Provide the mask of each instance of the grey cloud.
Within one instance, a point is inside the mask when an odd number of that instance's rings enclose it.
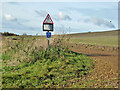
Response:
[[[35,11],[39,16],[44,17],[48,14],[46,11],[42,10],[38,11],[39,10],[35,10]]]
[[[9,18],[9,19],[6,19],[5,17],[2,18],[2,27],[3,29],[7,29],[8,28],[13,30],[35,30],[39,28],[34,28],[34,27],[26,26],[26,25],[22,24],[23,22],[28,22],[28,20],[25,20],[25,19]],[[20,20],[20,21],[19,21]],[[21,22],[22,22],[22,23]]]
[[[66,15],[62,12],[58,12],[57,15],[56,15],[52,18],[58,21],[59,20],[71,20],[71,17],[67,15]]]
[[[103,7],[95,8],[87,8],[89,7],[82,8],[68,7],[67,7],[63,9],[71,11],[71,13],[74,13],[74,11],[84,15],[88,16],[88,15],[92,17],[92,16],[97,17],[104,17],[105,18],[117,20],[118,19],[116,15],[117,15],[118,9],[117,5],[116,7],[112,8],[114,7],[104,8],[106,7],[101,8]],[[116,16],[116,17],[115,18],[115,16]]]
[[[8,29],[17,30],[26,30],[24,31],[29,30],[27,31],[31,30],[29,31],[38,30],[41,28],[39,27],[35,27],[27,26],[23,24],[10,21],[5,22],[7,21],[3,21],[2,24],[2,28],[5,29],[10,28]]]
[[[10,14],[5,14],[3,18],[2,16],[3,21],[10,22],[14,22],[20,25],[22,24],[18,21],[18,19],[17,18]]]
[[[105,19],[93,18],[89,18],[91,19],[86,19],[83,21],[87,23],[90,22],[98,26],[105,26],[111,28],[115,28],[115,27],[112,23],[111,21],[103,20]]]
[[[9,4],[15,5],[19,5],[21,3],[17,2],[6,2]]]
[[[18,21],[23,23],[24,22],[25,23],[31,21],[26,19],[20,18],[16,20],[18,20]]]
[[[57,14],[53,15],[53,17],[52,18],[57,21],[62,20],[71,20],[71,17],[67,15],[66,15],[62,12],[58,12]],[[48,12],[44,10],[39,10],[41,11],[36,10],[35,11],[39,16],[44,17],[48,14]]]
[[[66,15],[62,18],[60,19],[64,20],[71,20],[70,16]]]
[[[24,23],[29,22],[29,20],[22,18],[17,18],[14,16],[10,14],[5,14],[3,18],[3,20],[5,20],[7,22],[14,22],[20,25],[23,25],[20,23]]]

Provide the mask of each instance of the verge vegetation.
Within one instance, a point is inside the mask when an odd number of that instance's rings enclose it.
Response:
[[[52,44],[50,45],[50,49],[48,52],[46,47],[44,44],[44,37],[26,36],[10,36],[8,37],[3,37],[2,39],[3,43],[2,56],[3,63],[2,74],[2,87],[5,88],[20,88],[18,87],[25,88],[39,88],[66,87],[71,87],[68,82],[68,80],[73,80],[71,79],[83,77],[88,74],[91,69],[92,71],[92,69],[94,65],[92,60],[85,55],[76,53],[69,50],[67,45],[64,45],[67,39],[63,38],[54,38],[54,40]],[[39,44],[38,42],[39,40]]]

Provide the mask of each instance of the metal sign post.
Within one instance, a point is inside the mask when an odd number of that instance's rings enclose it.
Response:
[[[48,52],[49,50],[49,39],[51,36],[51,32],[48,31],[53,31],[53,22],[49,14],[48,14],[43,23],[43,31],[47,31],[46,34],[46,35],[48,42]]]
[[[49,50],[49,38],[47,38],[48,40],[48,52]]]

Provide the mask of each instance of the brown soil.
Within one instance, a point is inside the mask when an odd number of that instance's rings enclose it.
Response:
[[[118,83],[119,85],[118,80],[118,49],[113,49],[113,47],[106,47],[108,48],[101,46],[102,47],[98,46],[89,46],[84,44],[80,45],[76,44],[77,45],[72,45],[71,43],[70,48],[71,50],[79,53],[83,53],[86,54],[86,55],[94,60],[94,64],[95,64],[93,71],[86,77],[83,79],[92,80],[90,79],[95,80],[97,80],[99,83],[94,84],[90,87],[101,87],[101,84],[103,87],[112,88],[118,88]]]

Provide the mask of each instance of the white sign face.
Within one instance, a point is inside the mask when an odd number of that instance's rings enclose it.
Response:
[[[53,25],[48,24],[44,24],[43,28],[44,26],[44,30],[48,30],[48,31],[53,29]]]

